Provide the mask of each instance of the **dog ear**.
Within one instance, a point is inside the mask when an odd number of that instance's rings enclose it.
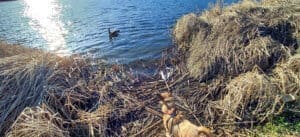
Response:
[[[159,104],[164,104],[164,102],[163,101],[159,101]]]
[[[161,97],[163,101],[164,99],[172,96],[172,93],[170,92],[162,92],[164,93],[160,93],[160,97]]]
[[[164,100],[167,96],[166,92],[162,92],[164,93],[160,93],[159,96],[161,100]]]
[[[158,97],[161,101],[165,99],[164,98],[163,93],[159,93],[161,94],[158,94]]]

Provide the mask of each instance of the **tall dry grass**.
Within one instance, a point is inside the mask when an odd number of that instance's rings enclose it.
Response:
[[[39,106],[30,108],[25,108],[16,121],[13,127],[7,136],[10,137],[21,137],[19,136],[26,137],[33,137],[37,136],[42,137],[68,137],[69,135],[68,130],[65,129],[63,125],[64,123],[63,119],[61,118],[59,114],[52,111],[47,106],[43,105]]]
[[[295,42],[298,27],[294,22],[296,18],[291,16],[290,9],[268,6],[252,1],[246,1],[224,8],[221,3],[200,15],[190,14],[185,16],[176,23],[174,30],[174,37],[178,45],[178,49],[167,50],[160,62],[156,62],[158,69],[156,75],[149,75],[141,73],[135,73],[134,69],[120,65],[109,65],[89,59],[84,59],[78,56],[66,57],[59,57],[53,54],[12,45],[0,44],[0,136],[153,136],[164,136],[164,129],[162,125],[159,101],[157,97],[158,93],[171,90],[175,96],[179,110],[184,112],[186,118],[198,125],[204,125],[214,129],[215,134],[221,136],[245,136],[242,131],[260,123],[264,123],[268,118],[289,110],[298,110],[297,106],[288,104],[282,101],[282,97],[288,94],[299,96],[299,87],[300,69],[299,58],[295,57],[290,58],[298,46]],[[160,70],[171,75],[166,81],[162,80],[159,72]]]
[[[174,36],[179,48],[187,55],[186,60],[187,67],[192,76],[197,77],[201,80],[208,80],[218,75],[237,75],[252,70],[255,65],[257,65],[265,71],[278,62],[288,59],[290,55],[295,53],[295,49],[298,48],[297,38],[294,34],[300,29],[297,25],[298,21],[290,12],[290,8],[269,8],[253,1],[244,1],[219,10],[218,6],[211,9],[198,16],[194,14],[185,15],[183,18],[179,19],[174,28]]]
[[[23,110],[24,108],[33,106],[38,105],[41,101],[45,92],[44,87],[47,75],[49,75],[49,62],[47,56],[41,54],[40,51],[32,52],[34,51],[18,46],[14,46],[10,47],[1,45],[1,52],[2,58],[0,58],[0,90],[1,94],[0,99],[1,100],[0,107],[0,134],[3,135],[10,127]],[[13,55],[13,51],[16,51],[15,55]]]
[[[14,45],[10,44],[10,46],[6,46],[8,45],[6,42],[0,41],[0,58],[12,56],[23,53],[29,53],[33,51],[33,49],[27,48],[25,48],[19,45]]]
[[[59,57],[53,54],[37,50],[30,50],[20,46],[8,45],[3,45],[1,49],[7,53],[14,48],[31,51],[23,53],[19,52],[7,54],[0,59],[0,122],[0,132],[1,136],[21,136],[25,135],[30,136],[115,136],[121,134],[128,136],[136,134],[147,127],[152,123],[157,123],[158,117],[147,113],[144,108],[148,101],[154,100],[141,100],[135,96],[140,96],[144,98],[155,98],[156,96],[145,96],[142,89],[147,84],[139,80],[142,76],[137,77],[132,71],[126,71],[122,66],[116,65],[109,65],[88,59],[84,59],[78,56],[66,57]],[[150,123],[148,125],[142,125],[146,121]],[[147,95],[153,90],[148,90]],[[158,85],[154,81],[153,85]],[[25,118],[30,116],[30,119]],[[155,130],[152,134],[156,133]]]
[[[88,101],[98,97],[95,97],[99,94],[93,93],[96,91],[90,91],[96,89],[87,89],[86,84],[90,77],[92,67],[88,61],[77,57],[59,57],[53,54],[44,52],[37,50],[32,50],[24,47],[13,45],[8,45],[2,44],[0,48],[1,53],[0,64],[0,94],[1,92],[0,101],[1,99],[0,108],[0,133],[2,137],[11,127],[15,120],[19,117],[26,107],[35,107],[43,103],[52,110],[57,113],[59,113],[62,118],[70,120],[75,117],[76,117],[77,109],[87,109],[92,106],[88,103],[95,103]],[[102,86],[100,85],[92,85],[95,86]]]
[[[286,105],[283,99],[285,95],[299,96],[299,58],[295,55],[299,46],[297,42],[299,39],[299,18],[295,6],[296,0],[290,3],[286,2],[281,6],[272,2],[272,0],[259,2],[250,0],[246,0],[223,8],[218,4],[200,15],[192,14],[185,15],[177,21],[173,32],[175,41],[178,45],[177,47],[184,56],[185,63],[190,77],[180,84],[175,91],[181,104],[182,109],[192,115],[188,118],[200,124],[207,123],[215,128],[217,133],[229,136],[233,134],[241,135],[233,131],[238,127],[248,127],[256,124],[265,122],[274,116],[280,114],[288,109],[293,110],[300,109],[295,105]]]

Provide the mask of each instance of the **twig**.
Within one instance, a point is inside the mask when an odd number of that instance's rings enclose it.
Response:
[[[139,136],[141,134],[145,131],[154,127],[157,126],[157,125],[162,123],[162,120],[160,120],[150,126],[133,135],[131,136],[134,137]]]
[[[162,114],[159,112],[151,108],[146,106],[145,104],[140,102],[136,99],[133,97],[129,97],[125,95],[118,95],[121,94],[116,92],[116,95],[123,98],[126,97],[126,98],[130,98],[132,100],[127,100],[130,101],[135,104],[139,106],[140,107],[144,107],[146,111],[150,112],[151,113],[160,117],[162,117]]]
[[[176,80],[176,81],[171,84],[170,83],[170,87],[172,87],[183,80],[185,79],[183,78],[185,78],[190,74],[188,73],[185,74],[181,77]]]
[[[240,122],[226,123],[214,124],[208,125],[211,126],[226,126],[235,125],[248,124],[254,124],[259,122],[257,121],[242,121],[244,122]]]
[[[184,99],[179,98],[181,97],[176,96],[179,101],[180,99],[181,103],[182,101],[185,107],[182,106],[178,104],[175,105],[179,106],[184,109],[189,111],[189,113],[193,115],[193,116],[196,120],[198,123],[199,124],[201,124],[202,125],[200,121],[196,116],[195,114],[190,107],[185,101],[182,100]]]

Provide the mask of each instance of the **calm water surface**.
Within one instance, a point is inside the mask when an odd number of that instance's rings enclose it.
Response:
[[[190,12],[199,12],[208,7],[208,3],[214,2],[216,0],[17,0],[19,1],[0,2],[0,39],[12,43],[18,43],[29,47],[40,48],[54,52],[60,55],[82,54],[86,56],[97,58],[102,58],[111,62],[115,62],[124,63],[142,59],[158,58],[162,50],[172,44],[171,31],[173,25],[179,17]],[[121,31],[119,37],[113,40],[108,39],[108,28],[117,29]],[[237,0],[224,0],[228,3]]]

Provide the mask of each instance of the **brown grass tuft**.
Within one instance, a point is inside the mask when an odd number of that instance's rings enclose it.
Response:
[[[8,45],[7,43],[3,42],[0,41],[0,58],[12,56],[24,53],[30,53],[34,51],[38,51],[37,50],[29,49],[31,48],[26,48],[22,46],[18,45]]]
[[[204,125],[214,129],[215,133],[220,136],[245,136],[242,131],[248,131],[253,125],[267,121],[267,117],[271,117],[288,110],[299,110],[299,106],[287,104],[281,98],[287,94],[299,97],[300,60],[297,56],[291,57],[298,46],[295,42],[297,35],[297,18],[292,14],[290,9],[268,6],[252,1],[245,1],[225,8],[220,3],[200,16],[193,14],[186,15],[177,23],[174,29],[174,35],[179,51],[175,49],[166,50],[160,62],[155,62],[150,65],[158,67],[156,75],[149,75],[142,72],[136,73],[132,68],[119,65],[109,65],[89,59],[84,59],[78,56],[66,57],[59,57],[53,54],[37,50],[32,50],[19,46],[8,46],[4,44],[0,45],[0,136],[130,136],[164,136],[164,130],[162,125],[158,94],[169,89],[176,98],[176,104],[180,110],[184,112],[186,118],[198,125]],[[164,82],[159,73],[161,71],[170,76]]]
[[[237,75],[253,69],[253,66],[257,65],[265,71],[278,62],[282,60],[286,60],[290,55],[295,53],[295,49],[298,48],[296,37],[292,34],[296,32],[295,28],[296,20],[289,20],[290,14],[286,9],[278,8],[272,9],[260,6],[252,2],[246,1],[223,9],[222,12],[214,13],[217,11],[213,9],[207,11],[198,17],[194,14],[186,15],[178,21],[174,29],[175,41],[177,42],[179,49],[185,48],[184,52],[187,56],[187,67],[193,77],[198,77],[202,80],[207,80],[213,78],[218,75]]]
[[[69,135],[68,131],[63,127],[63,120],[59,115],[59,114],[52,111],[44,105],[41,105],[41,107],[26,108],[20,115],[14,125],[10,132],[9,132],[7,136],[10,137],[20,137],[18,136],[27,137],[68,137]]]

